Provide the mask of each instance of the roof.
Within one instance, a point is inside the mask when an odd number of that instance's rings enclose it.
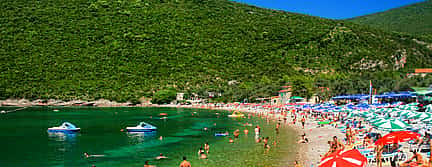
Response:
[[[415,73],[432,73],[432,68],[425,68],[423,69],[415,69]]]
[[[420,95],[432,94],[432,89],[427,87],[411,87],[414,91],[415,89],[415,94]]]
[[[290,89],[286,89],[284,90],[280,90],[279,93],[290,92],[292,90]]]

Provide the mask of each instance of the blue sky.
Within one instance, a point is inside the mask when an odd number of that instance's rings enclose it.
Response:
[[[234,1],[248,4],[261,7],[287,11],[296,13],[300,13],[315,16],[334,19],[343,19],[370,14],[387,10],[393,8],[399,7],[418,2],[426,1],[424,0],[234,0]]]

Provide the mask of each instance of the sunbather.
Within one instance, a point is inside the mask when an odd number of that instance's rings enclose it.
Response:
[[[413,156],[411,158],[400,164],[401,167],[416,166],[422,166],[424,162],[423,159],[422,155],[415,150],[413,150]],[[413,162],[414,158],[417,161]]]

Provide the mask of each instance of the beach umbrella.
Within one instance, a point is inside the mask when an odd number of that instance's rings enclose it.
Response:
[[[297,96],[293,96],[289,99],[304,99],[304,98]]]
[[[414,132],[408,131],[400,131],[396,132],[392,132],[384,136],[375,142],[375,145],[382,144],[384,145],[389,144],[404,142],[410,141],[411,140],[416,139],[420,137],[420,134]]]
[[[432,117],[429,117],[424,119],[423,118],[422,122],[432,122]]]
[[[376,118],[378,119],[373,119],[369,122],[372,124],[375,124],[386,121],[386,119],[382,118]]]
[[[328,121],[322,121],[317,123],[320,125],[330,124],[332,122]]]
[[[378,114],[371,112],[364,115],[365,118],[376,118],[374,117],[378,116]]]
[[[348,118],[352,118],[356,116],[357,116],[359,115],[353,112],[352,112],[348,114],[347,117]]]
[[[413,118],[419,119],[423,119],[431,117],[431,114],[423,112],[418,114]]]
[[[426,106],[426,112],[432,112],[432,104],[430,104]]]
[[[353,149],[349,150],[340,150],[326,157],[322,158],[320,163],[317,167],[362,167],[366,166],[367,160],[367,158],[360,153],[357,149]]]
[[[399,115],[400,116],[407,116],[412,114],[412,111],[404,110],[400,112]]]
[[[402,121],[398,120],[387,120],[373,125],[379,129],[391,131],[401,131],[405,129],[405,128],[410,126],[410,125]]]

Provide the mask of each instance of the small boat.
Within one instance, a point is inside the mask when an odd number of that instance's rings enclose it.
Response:
[[[145,122],[141,122],[135,127],[128,127],[125,129],[129,132],[152,132],[157,130],[157,127],[156,127]]]
[[[228,136],[230,134],[226,132],[224,133],[215,133],[214,136]]]
[[[64,122],[61,126],[57,127],[54,127],[48,128],[48,132],[76,132],[80,131],[80,128],[78,128],[74,125],[73,124],[68,122]]]
[[[235,111],[230,115],[227,116],[230,117],[243,117],[246,116],[238,111]]]

